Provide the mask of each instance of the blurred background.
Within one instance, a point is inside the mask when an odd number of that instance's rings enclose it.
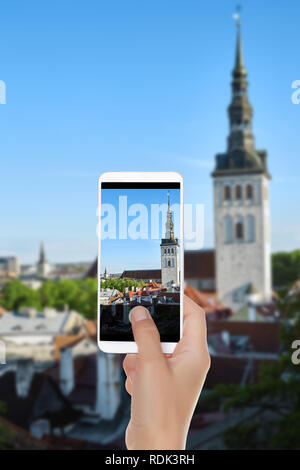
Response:
[[[186,293],[206,310],[211,367],[193,418],[187,444],[188,449],[300,449],[300,367],[298,354],[300,335],[300,240],[299,205],[300,201],[299,112],[297,93],[300,57],[297,47],[300,7],[299,0],[281,1],[208,1],[80,1],[24,2],[13,0],[1,6],[0,92],[1,153],[0,308],[0,449],[124,449],[124,434],[130,415],[130,398],[125,390],[121,356],[101,354],[96,344],[97,270],[95,261],[97,249],[97,180],[102,171],[149,170],[179,171],[185,178],[185,202],[205,205],[204,247],[185,252]],[[101,276],[104,300],[111,303],[111,293],[150,283],[153,273],[127,279],[105,271]]]

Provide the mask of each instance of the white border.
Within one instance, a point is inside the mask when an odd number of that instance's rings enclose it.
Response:
[[[136,342],[112,341],[100,341],[100,305],[99,301],[100,295],[100,264],[101,242],[101,186],[102,182],[146,182],[180,182],[180,272],[181,279],[180,282],[180,338],[182,337],[183,317],[184,279],[184,187],[183,178],[181,174],[177,172],[106,172],[101,175],[98,182],[98,196],[99,200],[98,209],[99,222],[98,229],[98,288],[97,311],[97,339],[99,348],[104,352],[111,353],[138,353]],[[172,343],[162,342],[162,351],[165,353],[173,353],[177,343]]]

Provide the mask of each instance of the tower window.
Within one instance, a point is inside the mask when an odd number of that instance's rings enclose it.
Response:
[[[242,189],[241,185],[237,185],[235,188],[235,199],[237,200],[241,200],[242,198]]]
[[[172,254],[174,254],[174,248],[172,248],[171,251]]]
[[[237,241],[242,241],[244,236],[243,231],[243,223],[242,221],[238,221],[236,224],[235,228],[236,236]]]
[[[167,252],[166,248],[165,250],[164,248],[164,254],[168,253]]]
[[[252,199],[253,197],[253,188],[251,184],[247,184],[246,189],[246,198],[248,199]]]
[[[224,220],[225,234],[225,243],[229,244],[232,243],[232,219],[230,216],[226,216]]]
[[[224,200],[231,200],[231,187],[227,185],[227,186],[224,187]]]
[[[171,261],[169,259],[168,261],[168,267],[172,266],[171,265]]]
[[[255,227],[254,222],[255,224],[254,216],[252,215],[248,215],[246,221],[247,219],[247,242],[249,242],[250,243],[255,241]]]

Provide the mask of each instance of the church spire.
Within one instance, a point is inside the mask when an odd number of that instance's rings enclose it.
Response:
[[[41,242],[40,247],[39,264],[41,264],[45,263],[46,259],[45,253],[44,246],[43,242]]]
[[[231,81],[232,95],[231,102],[228,108],[229,126],[229,135],[227,139],[227,148],[225,152],[216,155],[216,165],[212,174],[214,177],[235,174],[263,173],[270,178],[267,168],[267,152],[264,150],[257,150],[255,147],[255,141],[252,129],[252,124],[253,110],[248,98],[248,92],[247,71],[244,63],[242,45],[240,15],[239,16],[240,7],[237,7],[237,12],[232,16],[237,22],[237,29],[234,66],[232,73],[232,83]]]
[[[240,30],[241,24],[239,20],[237,23],[237,36],[236,53],[235,66],[235,70],[240,70],[244,68],[243,57],[242,47],[241,38],[241,34]]]
[[[232,72],[233,79],[231,84],[232,90],[232,100],[228,110],[230,125],[230,134],[228,138],[228,151],[239,149],[246,149],[250,150],[254,149],[254,137],[252,133],[252,121],[253,111],[248,99],[248,90],[247,73],[243,59],[241,35],[241,24],[238,20],[237,28],[236,54],[234,68]]]
[[[170,203],[170,195],[168,191],[168,208],[167,213],[166,228],[165,239],[174,240],[174,228],[173,224],[172,213]]]

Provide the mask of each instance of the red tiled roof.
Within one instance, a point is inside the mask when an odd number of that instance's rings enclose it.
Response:
[[[215,250],[206,250],[184,251],[184,269],[185,279],[215,279]]]
[[[78,341],[82,340],[85,336],[81,334],[77,334],[79,335],[63,335],[54,337],[54,342],[53,340],[54,348],[54,358],[57,362],[58,361],[60,357],[60,351],[65,348],[69,346],[70,347],[75,345]]]
[[[210,389],[214,388],[218,384],[240,384],[243,378],[245,370],[249,360],[247,357],[227,356],[215,356],[211,355],[211,366],[206,378],[204,386],[205,388]],[[252,358],[253,363],[252,372],[248,374],[247,383],[256,382],[258,370],[261,363],[271,364],[277,362],[276,358],[272,359],[268,358],[263,359],[259,358]]]
[[[85,322],[83,326],[84,326],[90,335],[92,335],[92,336],[97,334],[97,321],[95,320],[89,320]]]
[[[122,272],[121,278],[126,279],[135,279],[139,280],[154,279],[161,279],[161,270],[159,269],[149,269],[147,270],[126,270]]]
[[[193,287],[188,285],[185,289],[185,294],[189,297],[202,308],[204,309],[207,314],[213,314],[217,316],[217,317],[221,317],[226,318],[232,315],[232,310],[229,308],[223,306],[214,299],[214,298],[207,295]]]
[[[207,326],[209,334],[215,334],[220,333],[223,331],[228,331],[230,335],[240,335],[249,337],[249,342],[252,346],[254,351],[259,352],[264,352],[275,353],[279,352],[280,344],[280,324],[277,322],[259,322],[237,321],[224,321],[220,320],[215,322],[209,322]]]

